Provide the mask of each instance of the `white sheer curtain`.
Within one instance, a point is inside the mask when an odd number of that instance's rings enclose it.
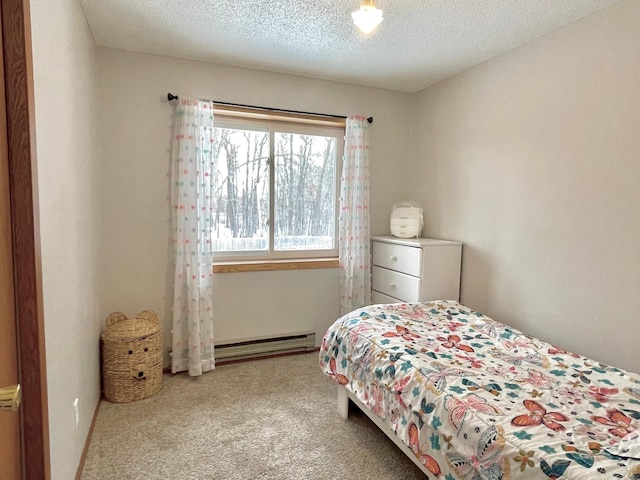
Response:
[[[345,314],[357,308],[371,303],[370,243],[369,186],[369,124],[364,116],[348,116],[346,123],[345,150],[341,180],[339,226],[339,244],[341,313]]]
[[[213,158],[212,154],[213,138],[213,106],[210,102],[192,99],[181,95],[176,106],[172,158],[172,216],[175,259],[172,350],[172,372],[187,371],[194,376],[215,368],[212,287],[213,276],[212,269],[213,256],[211,238],[212,214],[212,200],[211,189]]]

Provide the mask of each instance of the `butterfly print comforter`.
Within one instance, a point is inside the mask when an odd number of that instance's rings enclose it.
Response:
[[[436,301],[426,303],[375,305],[356,310],[340,318],[326,333],[320,351],[320,366],[327,375],[350,391],[375,414],[384,419],[434,477],[446,479],[603,479],[640,478],[640,377],[555,347],[497,322],[454,301]]]

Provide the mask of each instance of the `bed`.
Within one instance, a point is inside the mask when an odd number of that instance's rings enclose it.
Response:
[[[350,400],[362,409],[430,478],[457,479],[541,479],[545,478],[590,479],[640,479],[640,377],[558,348],[491,319],[454,301],[369,305],[337,319],[324,336],[320,350],[320,367],[339,385],[338,410],[346,419]]]

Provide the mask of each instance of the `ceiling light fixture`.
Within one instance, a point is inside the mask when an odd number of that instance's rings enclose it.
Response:
[[[365,34],[371,33],[383,20],[383,11],[376,8],[376,0],[361,0],[360,5],[360,9],[352,13],[352,17],[355,25]]]

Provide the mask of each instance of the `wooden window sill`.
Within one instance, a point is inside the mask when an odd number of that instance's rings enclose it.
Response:
[[[339,268],[339,260],[336,258],[324,258],[320,259],[273,260],[265,261],[246,261],[218,262],[213,265],[213,273],[232,273],[247,272],[268,271],[291,270],[313,269],[334,268]]]

